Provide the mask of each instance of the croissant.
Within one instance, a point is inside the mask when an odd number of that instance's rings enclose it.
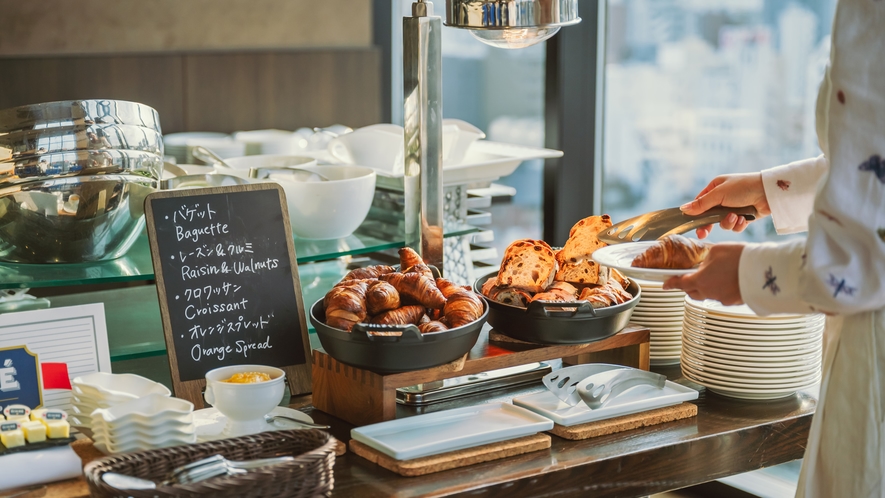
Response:
[[[440,277],[435,280],[437,286],[446,299],[456,292],[463,290],[470,290],[470,288],[466,286],[459,286],[444,278]]]
[[[389,273],[381,276],[381,280],[388,282],[399,292],[401,298],[407,298],[428,308],[435,309],[439,309],[444,307],[446,303],[446,299],[436,286],[433,280],[419,273]]]
[[[367,310],[369,315],[376,315],[385,311],[395,309],[400,307],[401,303],[399,294],[393,286],[386,282],[382,281],[376,281],[369,285],[366,295]]]
[[[456,328],[474,321],[478,319],[482,314],[484,310],[482,300],[473,291],[461,290],[449,296],[445,304],[444,313],[448,326],[452,328]]]
[[[424,307],[419,305],[410,305],[387,311],[380,314],[372,318],[370,322],[374,324],[393,325],[418,324],[425,312]]]
[[[376,265],[362,268],[358,268],[351,271],[342,278],[343,281],[358,279],[368,279],[372,278],[377,279],[382,275],[392,273],[397,270],[391,266],[383,265]]]
[[[688,269],[696,266],[709,254],[709,245],[697,240],[674,234],[662,239],[634,258],[630,266],[644,268],[677,269]]]
[[[449,329],[446,325],[439,321],[432,321],[423,323],[418,326],[419,331],[423,334],[424,333],[441,332]]]
[[[425,263],[421,257],[416,251],[409,247],[404,247],[398,250],[400,261],[400,269],[404,271],[416,265],[423,265]]]
[[[420,264],[414,265],[402,272],[405,273],[418,273],[423,275],[431,279],[435,278],[431,269],[428,265],[422,263]]]
[[[367,315],[366,304],[366,298],[367,284],[362,283],[332,288],[323,301],[328,303],[326,307],[326,324],[349,332],[354,325],[365,320]]]

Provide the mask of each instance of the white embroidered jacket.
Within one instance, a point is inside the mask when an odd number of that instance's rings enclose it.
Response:
[[[742,253],[739,272],[741,294],[744,301],[759,314],[786,313],[806,313],[814,310],[840,314],[850,314],[885,308],[885,120],[885,37],[880,33],[885,25],[885,9],[877,2],[852,2],[852,8],[839,9],[835,20],[830,64],[817,100],[817,133],[824,155],[763,171],[763,181],[776,229],[780,235],[808,230],[807,239],[781,243],[749,244]]]

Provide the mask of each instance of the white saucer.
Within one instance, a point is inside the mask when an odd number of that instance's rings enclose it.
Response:
[[[242,434],[229,435],[224,433],[227,418],[214,407],[193,411],[193,422],[196,427],[197,442],[210,441],[246,435]],[[313,423],[313,418],[302,412],[288,407],[276,406],[268,415],[289,417],[309,423]],[[282,419],[276,419],[273,424],[264,424],[264,428],[254,433],[278,430],[303,429],[302,425]]]

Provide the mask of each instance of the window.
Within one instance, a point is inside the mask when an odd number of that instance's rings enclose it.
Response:
[[[649,211],[676,206],[694,197],[710,180],[719,174],[756,171],[819,154],[814,124],[815,100],[829,54],[829,32],[837,0],[609,0],[607,9],[602,208],[617,221]],[[768,240],[775,235],[770,219],[752,224],[743,235],[714,230],[713,240]]]

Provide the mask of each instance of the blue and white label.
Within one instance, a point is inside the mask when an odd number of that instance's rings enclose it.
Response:
[[[42,388],[39,364],[37,355],[28,351],[27,347],[23,345],[9,348],[0,349],[0,409],[13,405],[24,405],[33,409],[42,406]]]

